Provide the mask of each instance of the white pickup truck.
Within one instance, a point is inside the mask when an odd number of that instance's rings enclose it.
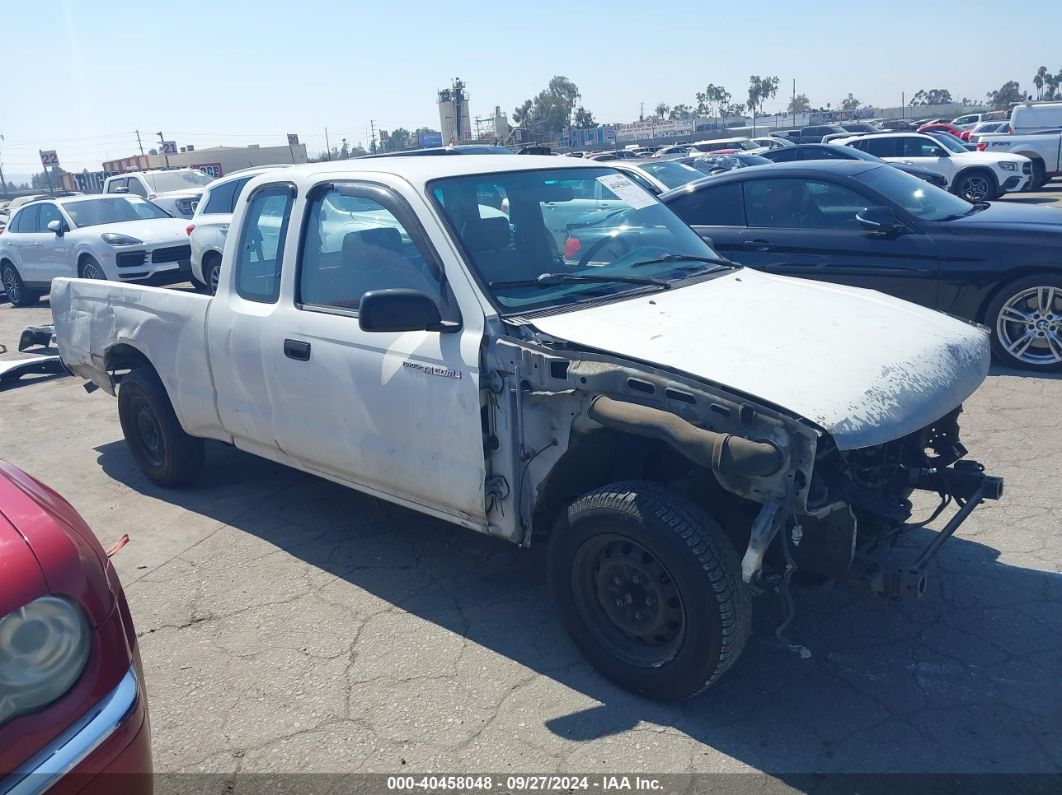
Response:
[[[343,161],[271,171],[248,183],[235,210],[216,296],[98,281],[56,280],[50,297],[64,365],[118,398],[119,417],[133,458],[148,478],[165,487],[192,484],[204,460],[204,439],[213,439],[484,533],[526,546],[545,539],[551,590],[573,640],[607,678],[655,698],[683,698],[712,684],[735,661],[749,634],[753,592],[788,589],[792,573],[881,595],[922,594],[929,560],[982,499],[999,497],[1002,484],[964,457],[957,420],[962,401],[979,387],[989,367],[987,330],[874,292],[747,271],[724,259],[644,189],[606,164],[535,156],[467,156]],[[868,550],[904,529],[914,488],[952,496],[963,506],[917,559],[893,570]],[[545,206],[596,193],[617,204],[596,221],[612,233],[566,259],[546,222]]]
[[[1003,152],[1025,156],[1032,161],[1032,177],[1029,190],[1037,190],[1053,178],[1062,175],[1062,132],[1058,128],[1043,131],[1019,133],[995,133],[979,135],[977,143],[978,150],[992,153]]]

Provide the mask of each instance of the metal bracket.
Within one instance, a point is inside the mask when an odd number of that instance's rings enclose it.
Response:
[[[785,513],[780,499],[775,498],[764,503],[752,525],[749,542],[741,563],[742,573],[742,578],[745,583],[751,583],[753,579],[761,570],[764,556],[768,547],[783,523]]]

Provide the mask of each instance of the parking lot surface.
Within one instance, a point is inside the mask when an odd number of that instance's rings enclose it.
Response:
[[[193,489],[166,492],[138,472],[122,440],[114,399],[101,392],[86,394],[76,378],[39,377],[0,393],[0,454],[61,492],[83,515],[107,548],[127,532],[132,542],[115,557],[133,612],[146,671],[157,772],[378,771],[768,772],[777,776],[811,772],[1057,772],[1062,765],[1062,574],[1062,496],[1062,380],[998,371],[967,404],[961,426],[970,455],[1007,480],[1004,499],[981,507],[944,548],[922,601],[897,603],[861,599],[836,590],[799,594],[790,638],[812,652],[803,660],[773,636],[781,613],[774,595],[758,598],[754,636],[736,666],[709,692],[679,705],[646,701],[614,687],[591,670],[560,628],[545,590],[540,551],[524,551],[210,442],[204,475]],[[22,326],[51,321],[47,304],[27,310],[0,304],[0,341],[13,353]],[[1054,200],[1062,196],[1062,182],[1012,200]],[[897,550],[909,554],[931,535],[916,530]],[[915,512],[927,516],[934,502],[923,498]]]

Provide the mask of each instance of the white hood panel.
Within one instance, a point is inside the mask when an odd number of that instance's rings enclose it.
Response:
[[[534,320],[533,325],[549,335],[620,356],[687,373],[775,404],[814,422],[831,434],[840,449],[858,449],[899,438],[938,420],[974,392],[987,375],[990,358],[989,338],[985,329],[871,290],[777,276],[743,269],[692,286]]]

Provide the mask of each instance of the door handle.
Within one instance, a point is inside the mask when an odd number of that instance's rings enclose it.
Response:
[[[311,343],[299,340],[284,339],[284,354],[289,358],[301,361],[307,361],[310,359]]]
[[[747,249],[758,251],[768,251],[773,248],[773,244],[766,240],[758,239],[743,241],[743,247]]]

